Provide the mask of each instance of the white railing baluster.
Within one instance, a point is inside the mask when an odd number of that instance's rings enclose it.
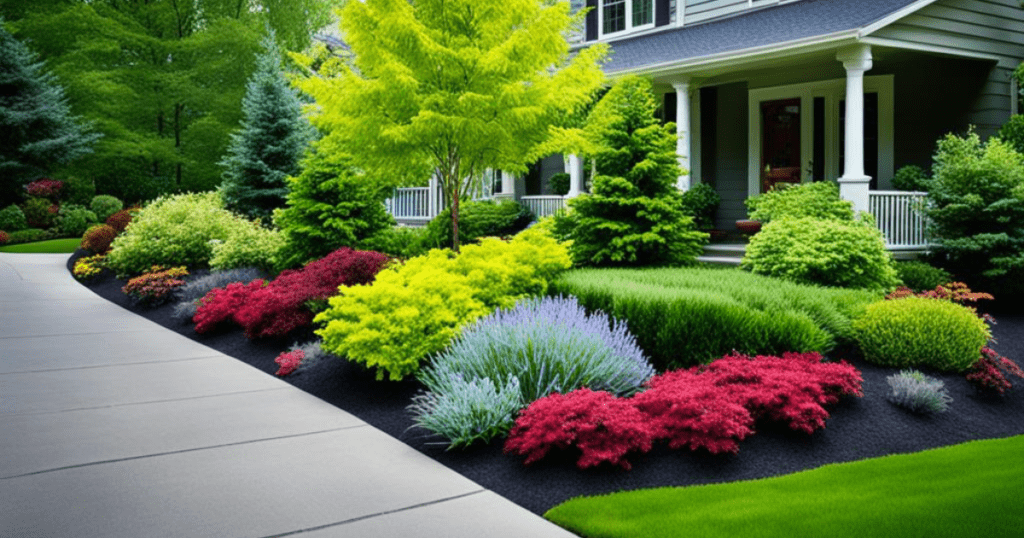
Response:
[[[870,191],[869,196],[869,210],[875,218],[878,227],[882,232],[885,238],[887,247],[891,250],[912,250],[925,249],[929,246],[925,233],[925,218],[919,207],[925,202],[927,194],[922,192],[884,191]]]

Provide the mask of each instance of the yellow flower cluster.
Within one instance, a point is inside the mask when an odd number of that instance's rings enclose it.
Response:
[[[104,268],[103,262],[107,256],[104,254],[97,254],[97,255],[81,258],[75,262],[72,273],[78,280],[88,280],[100,274]]]

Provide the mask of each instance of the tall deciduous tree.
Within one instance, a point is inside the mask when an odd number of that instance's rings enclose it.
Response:
[[[70,174],[96,179],[97,190],[130,199],[148,198],[165,191],[208,190],[220,184],[222,168],[217,164],[226,151],[228,135],[242,119],[240,106],[264,25],[269,22],[289,48],[308,44],[312,30],[329,22],[329,9],[336,0],[41,0],[38,7],[24,8],[25,0],[9,0],[0,9],[22,17],[12,23],[17,35],[28,39],[66,85],[71,107],[93,122],[105,136],[97,145],[95,153],[77,161]]]
[[[569,205],[574,211],[562,219],[559,227],[569,227],[573,241],[570,251],[577,265],[638,265],[679,264],[691,262],[700,254],[708,235],[695,229],[692,217],[685,214],[681,195],[675,184],[681,172],[676,155],[677,136],[673,122],[663,125],[655,118],[656,104],[649,81],[630,75],[619,80],[594,108],[587,122],[586,131],[591,139],[589,146],[595,161],[597,175],[593,178],[592,192],[570,200]]]
[[[340,13],[340,34],[355,58],[334,77],[310,76],[299,86],[317,99],[322,113],[313,118],[314,124],[343,136],[361,168],[374,171],[371,177],[437,176],[452,212],[453,247],[458,250],[458,205],[472,178],[481,176],[485,168],[522,171],[536,158],[549,133],[575,109],[589,101],[603,79],[598,63],[607,52],[603,45],[584,49],[571,58],[564,33],[581,18],[570,16],[568,3],[539,0],[417,0],[368,0],[347,2]]]
[[[65,164],[91,151],[93,144],[100,135],[90,131],[88,127],[72,115],[62,87],[33,52],[23,43],[13,37],[4,26],[4,21],[0,17],[0,207],[19,201],[20,187],[57,166]]]
[[[242,105],[243,117],[241,131],[232,134],[227,154],[221,162],[226,168],[220,189],[228,208],[252,218],[268,221],[274,209],[284,206],[288,192],[287,177],[298,174],[299,161],[315,132],[303,116],[299,96],[286,79],[282,69],[282,55],[275,41],[274,31],[270,31],[263,41],[264,50],[258,57],[256,70],[250,79]]]

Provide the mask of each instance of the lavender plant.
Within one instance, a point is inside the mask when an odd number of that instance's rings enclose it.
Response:
[[[468,380],[455,373],[447,382],[447,393],[423,392],[413,397],[413,402],[408,408],[414,415],[414,426],[428,430],[448,440],[448,449],[467,446],[478,440],[485,442],[507,434],[519,409],[523,407],[518,381],[512,376],[504,386],[497,386],[490,378],[479,378]]]
[[[443,436],[454,431],[462,431],[462,425],[471,424],[487,434],[469,438],[460,433],[458,444],[463,445],[475,439],[488,439],[494,430],[508,431],[515,416],[502,414],[488,415],[492,423],[485,423],[474,403],[482,401],[481,388],[472,383],[489,379],[492,384],[506,380],[505,391],[513,380],[518,388],[518,399],[522,406],[555,392],[564,393],[583,387],[624,396],[636,393],[655,372],[624,325],[597,311],[589,316],[574,298],[526,299],[509,310],[501,310],[468,326],[447,350],[434,358],[431,365],[421,371],[418,377],[428,390],[411,408],[417,424]],[[509,401],[510,396],[498,390],[485,401]]]
[[[886,378],[892,390],[889,398],[891,402],[916,413],[933,413],[944,412],[948,409],[952,399],[946,390],[942,381],[925,375],[915,370],[905,370]]]

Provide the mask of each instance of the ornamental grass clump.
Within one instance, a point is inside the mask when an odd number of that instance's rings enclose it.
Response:
[[[927,376],[916,370],[905,370],[891,376],[887,376],[886,380],[892,391],[888,398],[894,404],[919,414],[946,412],[953,400],[945,388],[943,381]]]
[[[505,436],[517,413],[523,406],[518,380],[512,376],[503,384],[496,385],[491,378],[476,378],[468,379],[455,373],[446,383],[446,393],[422,392],[413,397],[413,402],[407,409],[413,414],[415,426],[429,431],[445,439],[448,449],[468,446],[477,441],[488,442],[495,438]]]

